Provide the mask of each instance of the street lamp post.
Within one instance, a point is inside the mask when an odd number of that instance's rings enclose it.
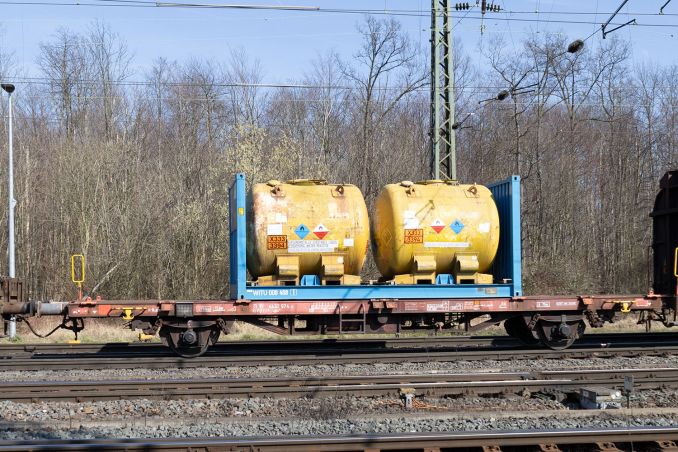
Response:
[[[16,274],[15,269],[15,252],[14,229],[14,209],[17,201],[14,199],[13,148],[13,102],[12,95],[16,87],[12,84],[0,84],[1,89],[8,93],[9,97],[8,120],[9,124],[8,129],[8,152],[9,156],[8,169],[8,262],[8,272],[10,278],[14,278]],[[11,316],[8,331],[9,338],[12,340],[16,338],[16,316]]]

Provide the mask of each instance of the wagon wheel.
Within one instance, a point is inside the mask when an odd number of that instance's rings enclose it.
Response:
[[[182,357],[187,358],[193,358],[203,355],[209,348],[213,344],[217,342],[220,335],[220,328],[213,326],[197,328],[175,327],[165,325],[161,327],[159,334],[163,341],[173,352]]]
[[[539,343],[539,341],[528,328],[523,318],[519,316],[515,316],[504,321],[504,327],[508,335],[520,341],[526,345],[535,345]]]
[[[584,333],[586,326],[583,320],[570,321],[566,322],[553,322],[540,320],[537,325],[536,330],[542,344],[547,347],[553,350],[563,350],[569,347]]]

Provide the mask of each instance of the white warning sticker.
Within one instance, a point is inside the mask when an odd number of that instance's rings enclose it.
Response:
[[[348,219],[350,216],[349,212],[344,210],[340,210],[336,202],[329,202],[328,205],[328,217],[332,219]]]
[[[488,222],[483,222],[485,223],[480,223],[478,227],[478,231],[481,233],[488,233],[490,230],[490,223]]]
[[[338,240],[288,240],[288,253],[311,253],[334,252],[338,246]]]
[[[267,235],[282,235],[283,225],[278,223],[273,223],[275,224],[268,224],[267,227]]]
[[[424,242],[424,247],[429,248],[466,248],[470,247],[470,242]]]
[[[415,218],[407,218],[406,216],[404,223],[404,229],[420,229],[420,223],[419,219]]]
[[[345,238],[343,241],[343,246],[346,247],[353,247],[354,245],[354,239],[352,238]]]

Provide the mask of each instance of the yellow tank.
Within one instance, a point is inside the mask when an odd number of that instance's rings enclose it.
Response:
[[[416,183],[405,181],[398,184],[390,184],[384,187],[377,199],[372,225],[374,255],[378,269],[385,279],[395,279],[395,283],[434,283],[437,274],[453,274],[456,283],[492,283],[492,276],[484,273],[489,270],[497,252],[500,231],[498,211],[490,190],[482,185],[462,185],[455,182],[434,180]]]
[[[305,179],[282,182],[273,180],[263,184],[255,184],[249,194],[247,260],[248,270],[260,285],[283,285],[298,284],[303,275],[318,275],[323,284],[356,284],[360,282],[359,275],[365,259],[369,238],[369,221],[365,201],[359,189],[353,185],[328,184],[323,180],[310,180]]]

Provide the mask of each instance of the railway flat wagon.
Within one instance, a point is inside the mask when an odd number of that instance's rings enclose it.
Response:
[[[655,258],[662,256],[659,276],[655,260],[655,291],[645,295],[612,295],[524,296],[522,288],[521,258],[520,179],[517,175],[484,187],[436,181],[414,184],[406,181],[389,189],[411,203],[401,209],[386,209],[389,216],[398,211],[397,221],[372,221],[371,231],[380,268],[387,268],[388,277],[364,281],[354,274],[365,254],[349,249],[367,236],[362,220],[351,222],[363,209],[359,201],[351,200],[354,211],[341,222],[331,222],[345,214],[334,205],[344,203],[345,186],[327,185],[328,206],[315,202],[307,209],[314,214],[306,218],[290,215],[264,200],[265,215],[256,211],[256,193],[247,191],[245,174],[237,174],[229,192],[230,262],[230,297],[226,300],[110,300],[85,298],[59,303],[28,302],[20,279],[3,279],[2,315],[6,319],[13,315],[64,315],[63,326],[79,332],[88,317],[120,317],[147,334],[159,334],[165,343],[182,356],[200,356],[223,334],[228,334],[235,320],[246,322],[279,334],[340,334],[465,331],[470,333],[503,322],[508,334],[530,344],[540,343],[554,349],[569,347],[584,331],[586,323],[596,328],[626,312],[643,311],[646,322],[658,320],[670,326],[675,322],[677,237],[675,219],[675,171],[664,177],[655,208]],[[297,182],[288,185],[270,183],[271,196],[282,201],[282,190],[315,183]],[[438,197],[441,192],[461,197],[458,204]],[[251,259],[255,250],[258,254],[255,268]],[[268,274],[260,276],[264,261]],[[461,210],[454,205],[472,206]],[[351,227],[360,230],[353,236]]]

